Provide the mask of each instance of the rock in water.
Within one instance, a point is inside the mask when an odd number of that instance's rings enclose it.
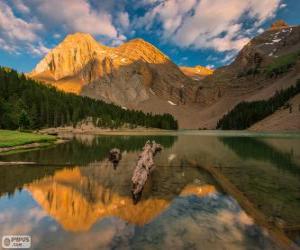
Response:
[[[135,204],[140,200],[144,186],[146,183],[147,179],[149,175],[155,167],[154,161],[153,158],[156,154],[158,152],[162,150],[162,146],[154,141],[153,140],[151,145],[150,141],[147,141],[140,155],[132,177],[132,194],[133,200]]]
[[[109,161],[113,163],[114,168],[116,169],[117,166],[122,157],[121,151],[119,149],[115,148],[114,148],[110,150],[109,155]]]

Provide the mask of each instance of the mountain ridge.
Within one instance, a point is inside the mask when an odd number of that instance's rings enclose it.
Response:
[[[89,96],[109,102],[113,102],[122,106],[134,108],[141,102],[151,98],[152,95],[157,95],[168,100],[178,103],[186,103],[190,98],[189,86],[192,80],[188,77],[164,54],[153,45],[141,39],[134,39],[117,47],[113,48],[101,45],[91,36],[82,33],[75,33],[66,37],[61,43],[52,50],[39,62],[37,66],[28,76],[40,80],[48,82],[65,91]],[[183,88],[187,85],[187,90]],[[73,85],[73,88],[67,89]]]
[[[300,26],[287,27],[280,23],[275,28],[269,29],[251,40],[239,53],[234,61],[229,65],[211,71],[198,67],[179,67],[170,60],[168,56],[161,52],[153,45],[141,39],[133,39],[115,48],[104,46],[100,48],[91,41],[91,51],[87,53],[78,65],[79,70],[75,67],[71,67],[65,72],[56,72],[56,80],[45,70],[40,74],[30,76],[36,79],[49,82],[59,88],[64,89],[70,88],[71,92],[117,104],[125,108],[140,110],[157,114],[170,113],[177,119],[181,128],[207,128],[214,129],[219,119],[241,101],[248,100],[262,100],[271,97],[276,91],[294,85],[299,77],[299,59],[284,72],[276,77],[268,76],[266,72],[277,63],[282,57],[290,55],[300,50]],[[74,53],[71,45],[67,58],[62,60],[62,56],[48,56],[44,58],[58,58],[68,65],[68,59],[74,57]],[[83,49],[88,46],[83,42]],[[49,63],[44,63],[46,70]],[[58,79],[57,75],[66,76]],[[87,40],[91,39],[88,35]]]

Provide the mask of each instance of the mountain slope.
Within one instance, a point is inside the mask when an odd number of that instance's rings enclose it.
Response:
[[[202,108],[199,113],[199,125],[203,128],[215,128],[216,124],[221,117],[233,109],[235,105],[242,101],[264,100],[269,98],[274,95],[277,90],[284,89],[295,84],[300,77],[300,59],[297,55],[300,50],[300,26],[292,27],[283,27],[279,26],[268,30],[257,37],[253,38],[239,53],[234,62],[227,66],[215,70],[213,75],[209,76],[202,80],[201,85],[198,89],[196,98]],[[294,58],[292,63],[288,62],[287,58]]]
[[[288,102],[290,104],[285,107],[283,107],[275,112],[275,113],[260,121],[249,128],[249,130],[258,131],[300,131],[300,94],[298,94]]]
[[[48,54],[37,66],[30,76],[36,79],[48,82],[64,90],[118,104],[125,108],[135,109],[158,114],[170,113],[178,120],[180,128],[215,128],[218,121],[225,114],[241,101],[264,100],[274,95],[276,91],[293,85],[300,77],[300,63],[297,54],[300,50],[300,26],[292,27],[278,23],[268,30],[251,40],[240,52],[234,61],[230,65],[217,69],[213,73],[200,67],[191,68],[187,67],[178,68],[170,59],[151,44],[141,39],[135,39],[115,48],[110,48],[97,43],[91,36],[80,33],[67,36],[65,40]],[[293,60],[292,64],[286,60]],[[208,75],[202,78],[203,73]]]
[[[102,101],[63,92],[59,91],[55,88],[40,84],[11,69],[0,66],[0,128],[5,129],[16,129],[22,127],[25,129],[37,129],[50,127],[69,126],[75,126],[88,118],[92,118],[93,125],[102,128],[106,128],[135,127],[139,126],[146,127],[155,127],[169,129],[177,129],[177,123],[172,116],[167,114],[159,115],[146,114],[139,111],[129,110],[125,110],[120,107],[113,104],[109,104]]]
[[[97,43],[90,35],[81,33],[76,33],[66,37],[64,41],[51,51],[36,67],[29,75],[33,78],[49,82],[61,89],[79,94],[114,103],[131,108],[135,108],[142,102],[151,98],[151,96],[156,95],[164,99],[183,104],[192,99],[189,87],[192,81],[181,72],[177,65],[171,62],[169,58],[152,45],[141,39],[134,39],[116,48],[110,48]]]
[[[209,75],[213,74],[214,70],[210,69],[209,68],[198,65],[194,67],[181,66],[180,68],[183,73],[187,76],[197,81],[201,80],[205,77]]]

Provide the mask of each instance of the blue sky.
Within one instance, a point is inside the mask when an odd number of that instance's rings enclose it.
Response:
[[[214,67],[218,67],[229,63],[243,46],[253,37],[269,27],[274,20],[283,19],[290,25],[300,25],[300,0],[294,0],[170,0],[166,1],[160,0],[66,0],[0,0],[0,65],[8,66],[24,72],[31,71],[38,61],[52,48],[62,41],[67,34],[80,31],[90,33],[100,42],[109,46],[116,46],[131,39],[139,37],[149,41],[170,57],[176,64],[191,66],[200,65]]]

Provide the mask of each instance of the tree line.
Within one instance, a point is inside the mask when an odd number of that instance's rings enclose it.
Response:
[[[280,91],[277,91],[274,96],[267,100],[256,101],[250,102],[242,102],[236,105],[230,112],[225,115],[218,121],[217,125],[217,129],[230,130],[239,130],[246,129],[257,122],[265,118],[275,112],[279,108],[283,106],[289,99],[293,97],[300,92],[300,78],[296,85]]]
[[[67,125],[71,125],[76,126],[77,123],[91,116],[95,125],[99,127],[115,129],[124,126],[128,126],[132,128],[139,126],[166,129],[178,129],[178,124],[172,115],[168,114],[159,115],[155,115],[151,113],[144,113],[141,111],[129,110],[125,110],[118,106],[113,104],[109,104],[102,101],[89,98],[61,91],[52,86],[46,85],[26,77],[25,75],[7,67],[0,67],[0,129],[15,129],[19,128],[26,129],[37,129],[49,127],[55,127]]]

